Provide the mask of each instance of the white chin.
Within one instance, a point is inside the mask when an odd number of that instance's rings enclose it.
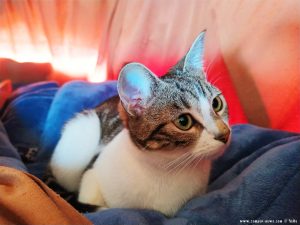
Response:
[[[227,144],[224,144],[218,147],[207,156],[208,159],[214,160],[218,158],[223,155],[226,150],[228,147],[231,141],[231,136],[230,136],[227,142],[225,143]]]
[[[211,154],[206,157],[211,160],[215,160],[221,156],[223,155],[226,150],[228,146],[229,145],[225,144],[224,145],[220,147],[213,151],[212,152]]]

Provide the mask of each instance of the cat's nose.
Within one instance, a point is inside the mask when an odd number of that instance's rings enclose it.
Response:
[[[230,130],[227,131],[227,132],[220,134],[215,137],[215,139],[222,142],[226,144],[228,141],[230,137]]]

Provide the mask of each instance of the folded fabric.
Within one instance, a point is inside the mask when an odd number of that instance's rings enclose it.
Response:
[[[48,114],[49,108],[58,89],[58,84],[55,82],[40,82],[21,87],[14,91],[5,104],[4,108],[1,111],[1,120],[13,145],[18,149],[19,156],[26,165],[28,171],[32,174],[37,174],[41,177],[43,172],[42,172],[41,168],[43,164],[37,163],[37,155],[40,149],[40,144],[41,136],[43,132],[46,118]]]
[[[78,81],[71,81],[63,86],[56,94],[54,98],[48,113],[45,123],[43,135],[41,138],[43,142],[41,142],[43,151],[40,155],[39,160],[46,160],[50,157],[53,150],[56,144],[60,137],[61,131],[65,123],[70,119],[75,116],[75,114],[88,109],[94,108],[102,102],[107,99],[117,94],[116,82],[114,81],[102,83],[93,83]]]
[[[252,224],[259,220],[261,224],[267,224],[266,220],[277,220],[294,219],[300,222],[300,134],[261,128],[249,125],[235,125],[231,128],[233,133],[231,143],[225,154],[214,163],[209,186],[208,193],[203,196],[193,198],[172,218],[167,218],[159,212],[137,209],[110,209],[98,212],[84,214],[95,224],[103,224],[107,225],[114,224],[168,224],[172,225],[181,224],[219,225]],[[83,110],[92,108],[111,96],[116,95],[116,83],[112,82],[97,84],[76,81],[68,84],[54,91],[42,85],[39,89],[29,93],[25,90],[9,102],[4,112],[10,112],[3,115],[5,128],[8,128],[8,135],[18,150],[8,154],[0,148],[0,155],[20,161],[20,146],[36,146],[38,152],[35,157],[30,157],[30,151],[23,153],[22,159],[30,173],[40,177],[44,175],[44,169],[59,138],[64,124],[77,113]],[[41,101],[44,97],[48,101]],[[14,166],[11,161],[10,166]]]
[[[61,131],[65,123],[77,113],[96,106],[106,99],[117,94],[115,81],[98,84],[80,81],[72,81],[60,87],[56,82],[40,82],[24,86],[15,90],[8,100],[1,114],[1,119],[11,141],[18,150],[22,160],[26,163],[28,172],[40,178],[43,177],[47,164],[47,162],[56,144],[60,137]]]
[[[191,225],[227,225],[250,224],[260,223],[261,224],[275,224],[274,220],[284,221],[290,219],[300,221],[300,135],[291,133],[260,128],[248,125],[238,125],[233,127],[233,132],[232,143],[223,156],[214,163],[208,193],[203,196],[197,197],[188,202],[173,218],[166,218],[159,213],[153,211],[120,209],[112,209],[94,213],[87,214],[87,216],[94,224],[109,225],[115,224],[125,225],[142,224]]]
[[[17,150],[11,143],[8,137],[5,129],[1,121],[0,122],[0,166],[3,166],[12,167],[19,170],[24,171],[26,172],[27,170],[26,166],[24,164],[21,160],[21,158],[18,151]]]
[[[0,224],[26,224],[31,225],[38,224],[36,225],[45,224],[61,224],[59,225],[68,224],[73,225],[92,224],[84,216],[79,213],[70,205],[56,194],[41,181],[35,177],[31,175],[12,168],[0,166]]]

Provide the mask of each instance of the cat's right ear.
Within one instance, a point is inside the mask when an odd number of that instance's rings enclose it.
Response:
[[[183,71],[199,71],[199,72],[203,70],[204,52],[204,44],[206,31],[204,31],[200,33],[193,43],[191,47],[186,55],[184,62]]]
[[[153,99],[155,88],[159,80],[150,70],[143,65],[138,63],[130,63],[123,67],[119,74],[118,85],[118,92],[123,106],[128,113],[133,116],[138,116],[142,115],[147,106],[151,104],[151,100]]]

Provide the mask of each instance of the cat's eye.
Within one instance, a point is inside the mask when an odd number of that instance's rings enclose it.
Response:
[[[220,96],[216,96],[213,100],[212,103],[212,107],[215,112],[218,113],[222,110],[224,105],[222,100]]]
[[[174,122],[175,125],[180,129],[185,131],[190,129],[193,125],[193,121],[192,117],[188,114],[183,114],[179,116]]]

